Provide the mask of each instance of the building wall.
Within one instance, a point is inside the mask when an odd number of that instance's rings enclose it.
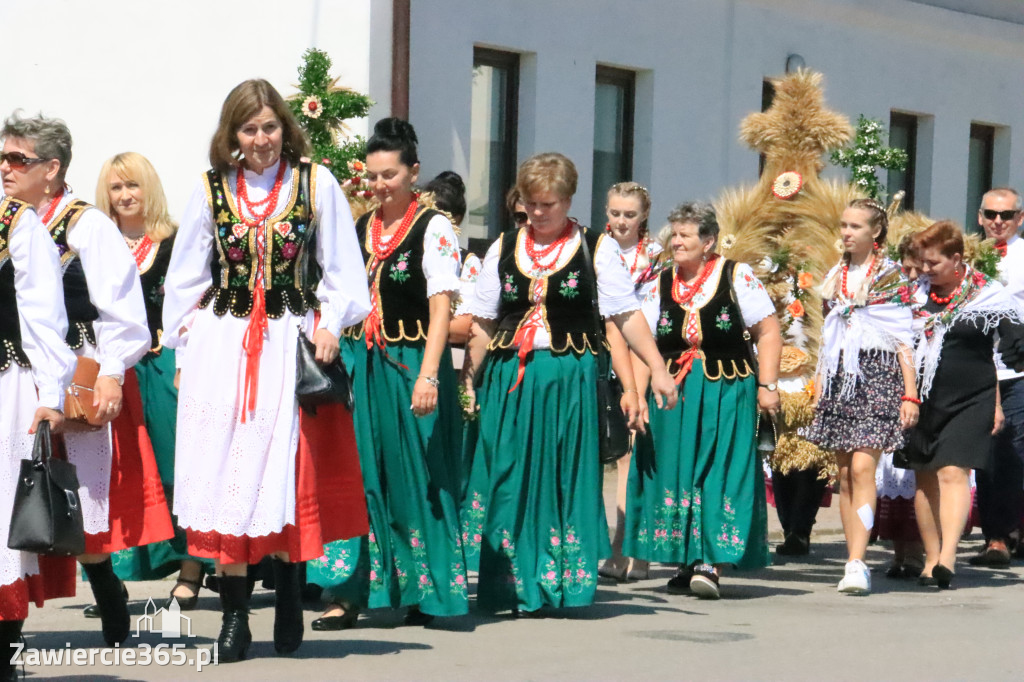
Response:
[[[173,214],[179,217],[200,173],[208,167],[208,143],[217,123],[222,102],[232,87],[247,78],[266,77],[285,97],[294,93],[302,52],[313,46],[326,50],[334,61],[333,74],[340,77],[339,83],[367,93],[370,89],[371,6],[380,0],[179,0],[170,3],[134,0],[32,0],[28,2],[0,2],[0,23],[13,41],[33,41],[22,46],[7,45],[0,57],[4,72],[0,98],[0,115],[5,117],[15,108],[65,119],[75,140],[68,180],[77,193],[91,201],[102,161],[116,153],[133,149],[150,157],[163,181]],[[366,121],[356,121],[353,132],[366,134]],[[385,38],[390,40],[390,23]]]
[[[576,162],[581,178],[572,213],[582,218],[590,216],[595,65],[599,63],[637,71],[634,178],[652,189],[652,223],[659,225],[673,205],[684,199],[715,197],[723,187],[757,179],[757,155],[737,140],[739,122],[751,111],[760,109],[763,78],[783,74],[787,55],[798,52],[809,67],[825,73],[827,103],[855,121],[859,113],[884,120],[893,109],[926,116],[919,133],[917,208],[960,221],[965,214],[968,138],[971,121],[1000,126],[993,182],[1024,187],[1021,153],[1024,118],[1024,26],[971,13],[971,3],[961,3],[967,12],[909,0],[650,0],[635,3],[601,0],[551,2],[547,0],[412,2],[410,117],[419,134],[424,177],[448,168],[468,176],[473,47],[477,45],[521,53],[518,152],[519,161],[538,151],[560,150]],[[997,0],[975,0],[980,13],[1005,6]]]

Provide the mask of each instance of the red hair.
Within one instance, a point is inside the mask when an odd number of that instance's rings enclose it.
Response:
[[[911,243],[911,248],[921,254],[927,249],[937,249],[943,256],[950,258],[957,253],[962,257],[964,253],[964,236],[959,226],[954,222],[946,220],[937,222],[915,235]]]

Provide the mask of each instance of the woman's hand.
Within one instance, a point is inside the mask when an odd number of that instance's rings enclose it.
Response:
[[[646,425],[650,423],[649,407],[646,400],[640,400],[639,405],[638,431],[646,435]]]
[[[908,430],[913,427],[918,423],[919,415],[919,406],[911,401],[904,400],[901,404],[900,413],[900,419],[901,425],[904,430]]]
[[[650,387],[655,399],[657,406],[661,409],[673,409],[676,405],[679,399],[677,386],[672,378],[664,367],[660,363],[656,365],[657,369],[653,370],[651,380]]]
[[[771,391],[763,387],[758,387],[757,399],[759,408],[773,416],[777,415],[781,408],[781,398],[778,390]]]
[[[417,378],[412,395],[412,403],[411,408],[416,416],[420,417],[428,415],[432,413],[436,407],[438,396],[438,388],[429,382],[426,376],[422,375]]]
[[[627,420],[627,425],[629,429],[636,430],[641,428],[639,403],[636,390],[629,391],[624,391],[620,400],[620,407]]]
[[[318,363],[325,365],[332,363],[337,357],[339,353],[339,339],[325,329],[320,327],[314,334],[312,340],[316,347],[316,354],[315,358]]]
[[[97,378],[95,385],[93,406],[98,409],[97,415],[105,425],[117,417],[121,411],[123,395],[121,386],[115,377],[105,375]]]
[[[992,431],[992,435],[999,433],[1003,428],[1005,423],[1005,419],[1001,404],[997,403],[995,411],[994,422],[994,426]]]
[[[51,433],[60,433],[64,422],[64,416],[62,412],[54,409],[43,407],[38,407],[34,415],[33,421],[28,432],[30,434],[35,434],[41,422],[46,421],[50,422],[50,427]]]
[[[176,369],[176,370],[173,382],[174,387],[176,390],[180,390],[181,374],[181,369]]]

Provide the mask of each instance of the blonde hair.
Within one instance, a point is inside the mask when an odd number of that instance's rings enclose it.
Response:
[[[640,224],[639,233],[640,238],[646,237],[648,233],[648,222],[651,205],[651,200],[648,190],[638,183],[630,181],[616,183],[610,187],[607,194],[609,198],[613,195],[624,197],[634,197],[640,202],[641,210],[643,217]]]
[[[571,198],[577,190],[578,174],[573,162],[564,155],[554,152],[548,152],[535,155],[526,160],[519,168],[517,175],[516,187],[524,201],[537,192],[552,191],[563,199]]]
[[[120,226],[117,214],[110,202],[109,187],[111,174],[116,174],[124,180],[137,182],[142,191],[143,217],[147,234],[153,242],[161,242],[173,235],[177,228],[169,215],[166,198],[160,179],[150,161],[137,152],[125,152],[116,155],[104,162],[99,175],[96,192],[96,206]]]

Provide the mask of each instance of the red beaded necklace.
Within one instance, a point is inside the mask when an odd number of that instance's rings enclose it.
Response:
[[[566,224],[558,238],[548,245],[538,249],[535,242],[533,226],[527,227],[525,241],[525,247],[527,255],[531,260],[535,270],[549,270],[559,261],[562,252],[572,233],[574,223],[570,220]],[[556,252],[553,260],[547,265],[541,263],[550,256],[552,252]]]
[[[678,266],[675,270],[673,277],[672,297],[675,302],[681,306],[687,306],[701,289],[710,276],[714,269],[718,257],[717,254],[712,254],[705,264],[700,274],[693,284],[687,284],[679,275],[679,271]]]
[[[849,262],[845,262],[842,268],[841,287],[841,292],[844,298],[852,300],[853,296],[848,290],[847,283],[849,268]],[[865,279],[870,282],[877,260],[875,256],[873,255],[866,274]]]
[[[638,242],[636,246],[633,262],[629,269],[631,277],[634,275],[638,266],[639,258],[640,254],[644,251],[645,243],[645,239],[641,238]]]
[[[247,184],[244,177],[244,172],[243,168],[238,169],[236,185],[236,196],[254,218],[252,219],[247,218],[239,212],[241,221],[248,227],[256,227],[263,223],[270,215],[275,207],[282,187],[285,171],[285,166],[284,162],[280,162],[273,187],[265,199],[257,202],[251,202],[248,197],[247,190]],[[262,209],[258,208],[265,203],[267,205]]]
[[[939,305],[948,305],[953,299],[959,295],[963,287],[966,277],[962,278],[957,286],[948,296],[944,297],[937,296],[933,291],[929,290],[929,298],[935,303]]]
[[[371,247],[374,255],[378,261],[382,261],[390,257],[404,239],[412,225],[418,207],[417,196],[414,195],[397,230],[393,235],[386,246],[381,244],[383,226],[382,209],[378,208],[371,223]]]
[[[51,201],[46,212],[42,219],[43,226],[48,226],[54,216],[57,207],[64,193],[63,187],[54,197]]]
[[[129,244],[138,269],[141,269],[153,248],[154,244],[147,233],[133,245]]]

